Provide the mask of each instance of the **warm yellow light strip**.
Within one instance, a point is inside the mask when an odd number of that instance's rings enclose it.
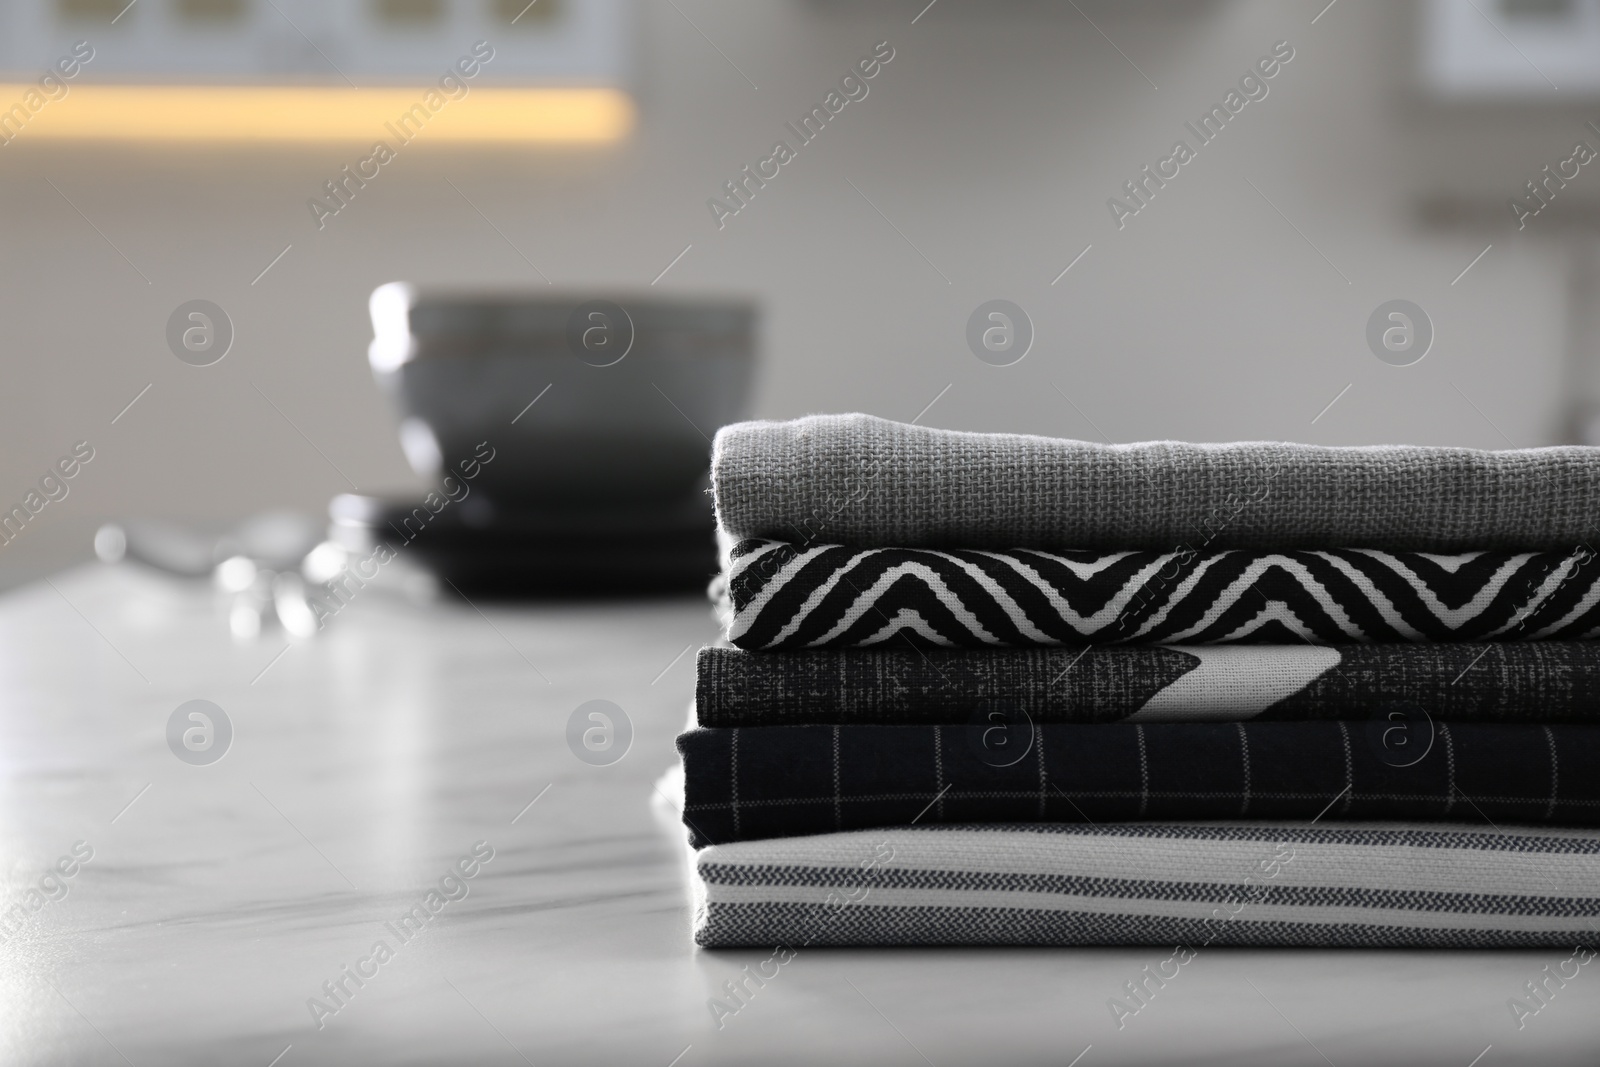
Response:
[[[407,141],[599,144],[617,141],[632,131],[634,106],[629,94],[610,88],[475,88],[459,99],[415,88],[356,89],[333,87],[77,85],[62,99],[46,102],[31,114],[28,105],[41,102],[37,86],[0,84],[0,142],[51,139],[122,141],[243,142],[357,141],[364,147],[381,140],[396,150]]]

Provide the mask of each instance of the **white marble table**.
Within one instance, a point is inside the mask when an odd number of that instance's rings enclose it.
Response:
[[[711,1063],[1033,1063],[1422,1064],[1593,1063],[1600,1048],[1600,972],[1587,968],[1519,1032],[1506,1001],[1559,953],[1206,952],[1119,1032],[1106,1001],[1160,951],[804,951],[719,1031],[706,1005],[720,984],[768,952],[699,952],[690,947],[681,840],[651,801],[692,693],[692,651],[714,634],[709,613],[699,601],[517,606],[448,602],[422,608],[373,589],[361,595],[314,641],[235,644],[216,620],[209,591],[129,569],[84,568],[0,597],[0,860],[7,874],[4,907],[21,901],[26,917],[0,949],[0,1063],[101,1064],[607,1063],[662,1067]],[[569,713],[593,697],[623,706],[636,728],[631,751],[612,767],[581,763],[564,740]],[[201,697],[225,709],[236,732],[226,757],[206,767],[184,764],[167,747],[166,722],[177,705]],[[388,928],[480,840],[495,854],[422,931],[403,945]],[[373,972],[318,1029],[306,1003],[349,964]],[[31,910],[27,893],[81,840],[94,856],[45,887],[64,896]],[[395,947],[389,961],[360,964],[380,938]]]

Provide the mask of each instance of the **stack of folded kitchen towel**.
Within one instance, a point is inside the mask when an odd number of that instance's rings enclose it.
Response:
[[[1420,447],[1333,448],[1280,443],[1103,445],[1025,436],[957,433],[851,415],[731,425],[716,436],[712,471],[724,569],[715,586],[727,642],[699,653],[695,726],[680,737],[687,825],[699,884],[695,939],[704,946],[1029,945],[1556,946],[1594,943],[1600,927],[1600,799],[1600,557],[1587,545],[1600,523],[1600,449],[1572,447],[1500,452]]]

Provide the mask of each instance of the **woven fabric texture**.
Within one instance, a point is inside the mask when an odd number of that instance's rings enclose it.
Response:
[[[707,948],[849,946],[1159,946],[1172,954],[1146,970],[1154,975],[1148,995],[1210,946],[1310,947],[1547,948],[1582,954],[1562,968],[1568,977],[1591,959],[1600,921],[1600,833],[1442,824],[1042,824],[1024,826],[907,827],[733,844],[698,852],[696,870],[703,892],[695,921],[695,940]]]
[[[724,647],[702,648],[696,666],[696,716],[700,727],[729,727],[820,724],[966,724],[976,709],[992,707],[1027,715],[1035,722],[1187,721],[1365,719],[1405,702],[1442,721],[1600,722],[1600,642],[1536,641],[1456,644],[1167,646],[1129,645],[983,650],[893,647],[762,653]]]
[[[688,731],[678,738],[685,783],[684,818],[693,846],[927,822],[1046,822],[1250,818],[1273,819],[1457,820],[1482,824],[1525,823],[1600,826],[1600,726],[1430,723],[1422,719],[1375,719],[1365,723],[1305,722],[1037,725],[1001,716],[962,726],[784,726]]]
[[[1180,545],[1266,549],[1371,547],[1449,552],[1479,549],[1560,549],[1588,541],[1600,523],[1600,449],[1578,446],[1506,451],[1408,446],[1346,448],[1263,442],[1206,445],[1166,442],[1108,445],[1021,435],[964,433],[903,424],[860,414],[813,416],[787,422],[747,422],[724,427],[713,442],[712,477],[719,524],[731,535],[862,546],[1075,549],[1171,548]]]
[[[1262,644],[1545,640],[1590,638],[1600,631],[1600,554],[1586,548],[1534,553],[1478,552],[1451,555],[1359,549],[1277,552],[1236,550],[1099,552],[1093,551],[866,549],[748,540],[733,546],[728,561],[724,617],[727,639],[742,649],[768,650],[879,645],[901,637],[939,646],[978,647],[1112,643],[1199,644],[1252,642]]]

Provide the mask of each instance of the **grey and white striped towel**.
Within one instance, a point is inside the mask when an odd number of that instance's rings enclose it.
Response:
[[[707,848],[696,855],[699,890],[694,939],[703,947],[930,946],[1185,946],[1191,953],[1213,946],[1307,947],[1566,948],[1600,945],[1600,831],[1427,824],[1171,823],[916,826],[744,842]]]

